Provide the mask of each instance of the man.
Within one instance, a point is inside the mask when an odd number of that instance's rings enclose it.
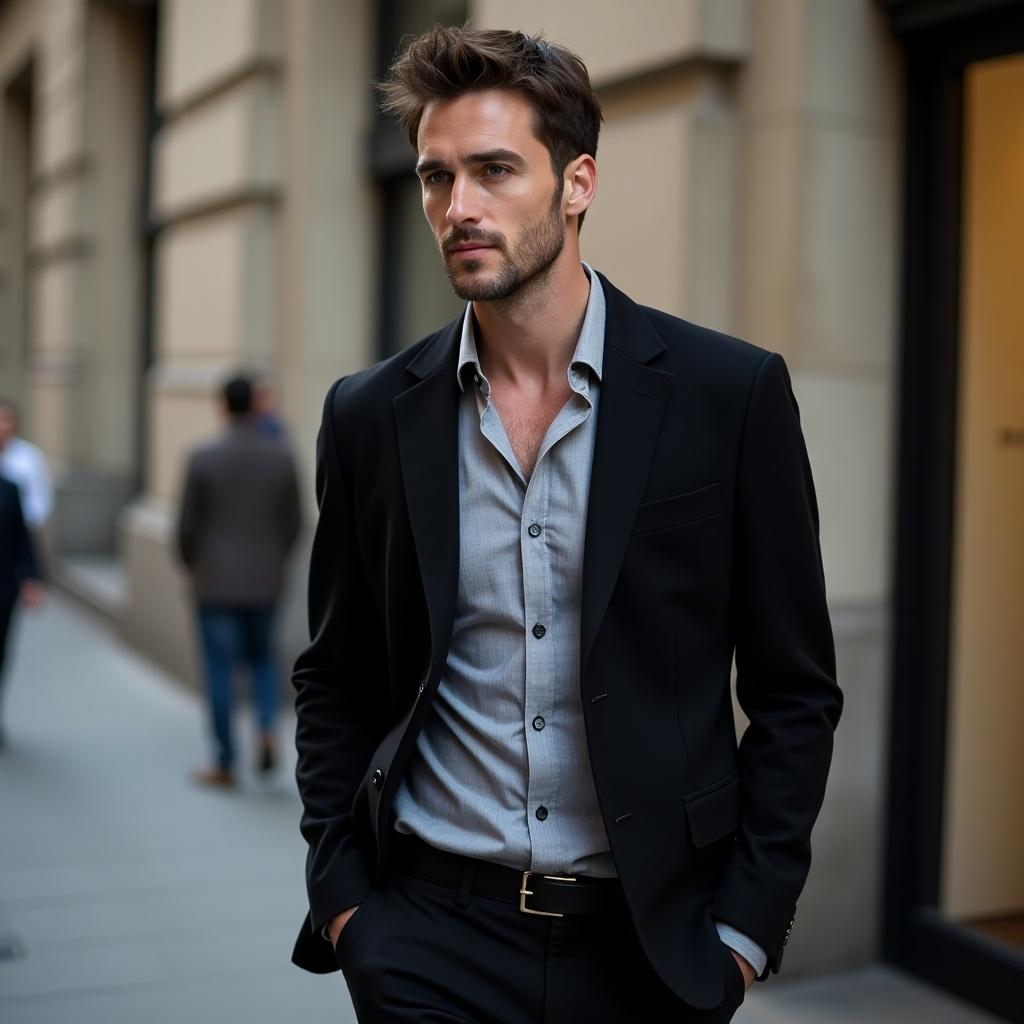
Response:
[[[19,599],[29,607],[39,606],[43,598],[39,568],[30,534],[26,527],[18,486],[0,475],[0,696],[2,696],[7,645],[12,620]],[[3,725],[0,719],[0,746],[4,741]]]
[[[8,399],[0,398],[0,474],[18,485],[21,495],[25,521],[31,530],[40,530],[50,515],[53,501],[51,480],[45,457],[37,447],[18,436],[18,413],[16,405]]]
[[[327,396],[318,446],[319,518],[310,576],[311,643],[296,663],[298,782],[303,801],[310,914],[295,947],[294,962],[315,972],[343,968],[360,1021],[593,1022],[728,1021],[753,977],[778,969],[809,862],[809,834],[821,802],[840,705],[817,533],[816,499],[788,376],[781,357],[635,304],[579,259],[579,227],[595,195],[599,108],[582,61],[562,48],[519,33],[438,28],[408,45],[383,87],[386,109],[398,116],[417,151],[424,211],[454,290],[469,303],[465,315],[394,358],[336,383]],[[729,689],[735,651],[738,698],[751,723],[738,746]]]
[[[279,698],[279,677],[272,651],[271,634],[276,606],[282,589],[286,559],[299,533],[300,513],[295,465],[287,446],[263,432],[253,411],[253,385],[247,377],[235,377],[225,384],[222,398],[229,426],[223,436],[193,451],[187,467],[177,533],[179,555],[190,574],[197,609],[212,732],[216,747],[215,765],[194,774],[195,781],[203,785],[230,787],[235,784],[232,724],[232,671],[241,663],[249,670],[260,735],[257,771],[272,772],[276,762],[276,726]]]

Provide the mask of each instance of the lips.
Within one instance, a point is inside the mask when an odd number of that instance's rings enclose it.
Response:
[[[458,244],[460,245],[450,246],[448,250],[449,254],[454,254],[466,256],[474,255],[491,250],[493,246],[481,244]]]

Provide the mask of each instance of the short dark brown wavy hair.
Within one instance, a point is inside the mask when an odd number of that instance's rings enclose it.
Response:
[[[521,32],[438,26],[412,39],[393,62],[384,81],[378,84],[383,112],[395,118],[406,132],[414,149],[424,109],[430,101],[455,98],[465,93],[490,89],[507,89],[522,93],[532,105],[535,115],[534,133],[548,150],[556,178],[560,178],[568,162],[585,153],[595,157],[602,115],[600,103],[592,88],[587,69],[581,58],[563,46]]]

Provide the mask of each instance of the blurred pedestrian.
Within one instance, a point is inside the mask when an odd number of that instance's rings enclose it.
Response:
[[[18,485],[20,491],[25,521],[32,530],[39,530],[49,518],[53,502],[51,478],[45,455],[37,447],[18,435],[19,423],[18,408],[12,400],[0,397],[0,474]]]
[[[223,385],[222,402],[228,425],[222,435],[192,451],[187,467],[177,531],[178,554],[190,573],[205,674],[211,728],[216,749],[215,763],[193,775],[200,784],[231,787],[235,782],[232,719],[234,670],[241,665],[248,669],[259,730],[258,772],[269,773],[276,763],[276,731],[280,682],[271,639],[274,616],[283,586],[286,560],[300,529],[300,510],[296,468],[287,445],[263,431],[253,408],[253,382],[245,376],[236,376]]]
[[[40,605],[43,599],[39,565],[31,536],[26,526],[19,489],[15,484],[0,475],[0,697],[2,699],[7,645],[11,625],[19,599],[28,607]],[[2,714],[2,700],[0,700],[0,746],[5,741]]]

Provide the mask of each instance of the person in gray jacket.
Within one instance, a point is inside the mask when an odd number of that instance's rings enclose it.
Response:
[[[193,450],[188,461],[177,531],[178,553],[190,574],[206,678],[211,728],[216,750],[215,764],[194,774],[199,784],[233,787],[235,751],[232,735],[232,674],[239,664],[248,668],[260,735],[257,770],[268,774],[276,763],[276,727],[280,682],[270,643],[274,614],[282,590],[286,560],[300,529],[300,505],[295,464],[288,445],[262,431],[253,413],[253,383],[248,377],[236,376],[223,386],[223,402],[229,425],[221,436]]]

